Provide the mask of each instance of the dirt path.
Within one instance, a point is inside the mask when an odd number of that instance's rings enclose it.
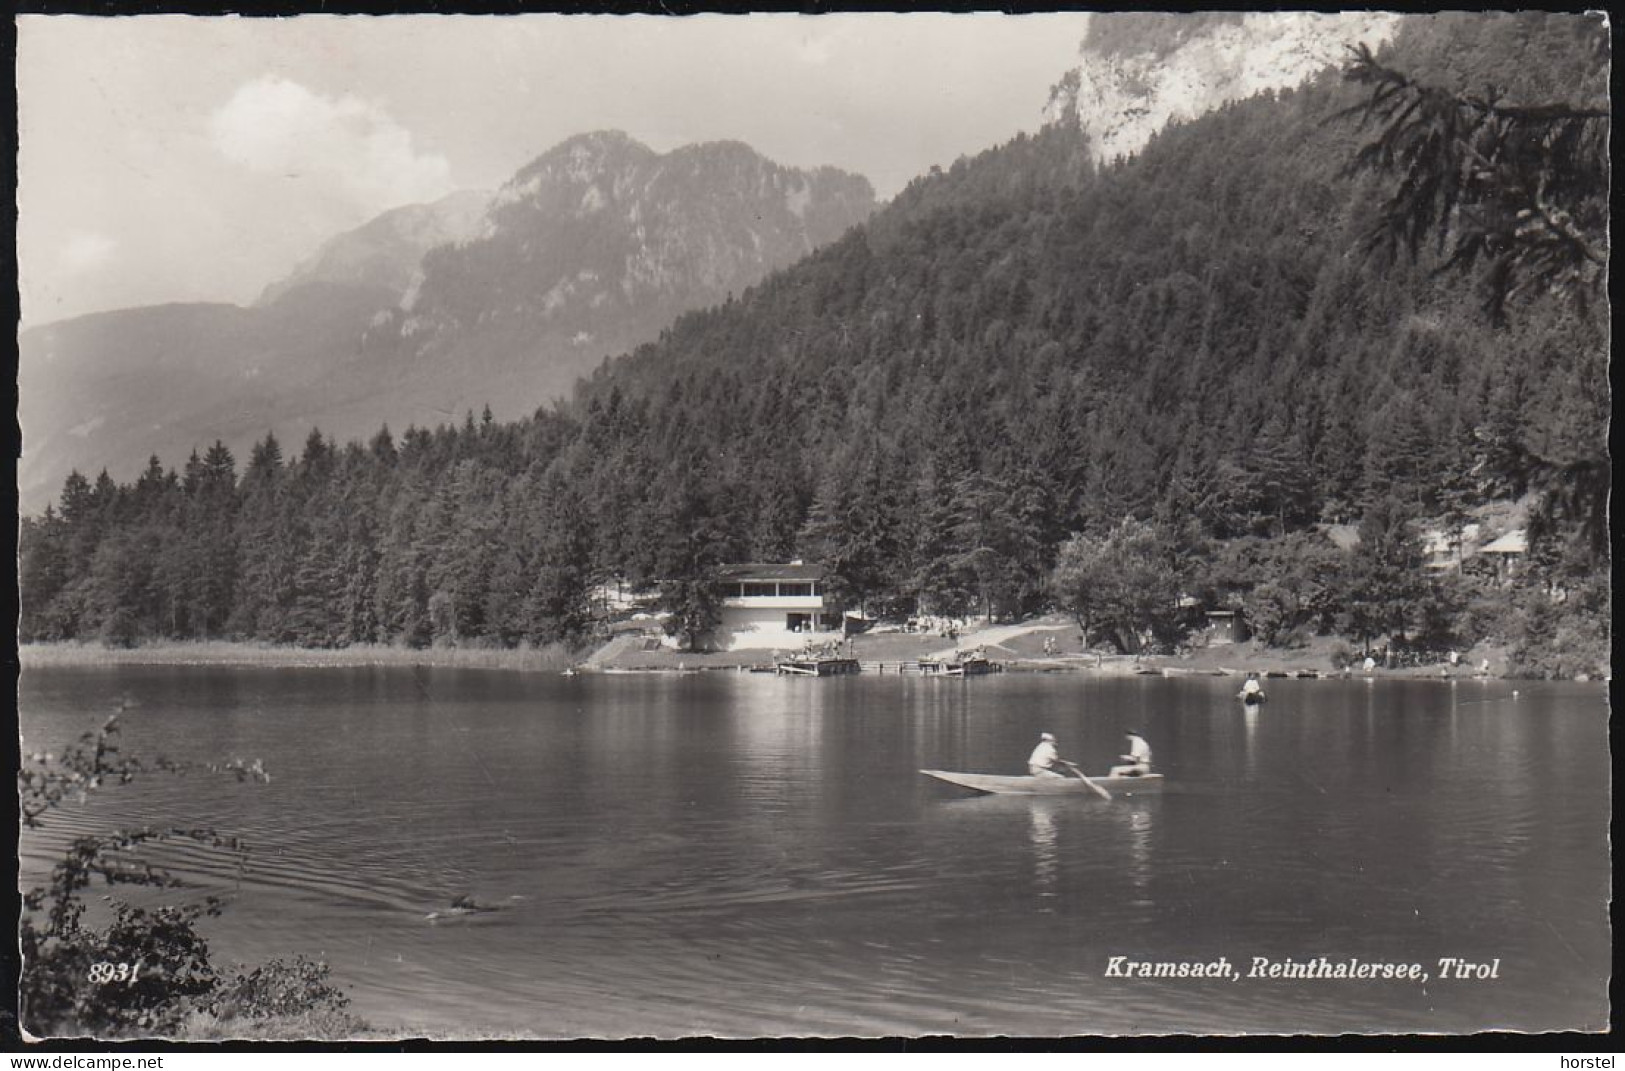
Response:
[[[1069,623],[1046,623],[1028,622],[997,626],[990,626],[974,631],[962,633],[958,642],[953,646],[932,653],[931,657],[940,659],[953,657],[958,651],[979,647],[991,648],[999,646],[1012,639],[1032,633],[1047,631],[1075,631],[1076,626]]]

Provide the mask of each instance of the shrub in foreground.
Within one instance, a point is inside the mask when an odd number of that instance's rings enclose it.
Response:
[[[142,858],[142,850],[155,843],[186,841],[235,855],[239,869],[247,862],[243,843],[206,828],[143,827],[75,838],[52,869],[47,885],[27,891],[19,925],[21,1026],[35,1036],[154,1037],[193,1033],[203,1022],[244,1024],[235,1036],[271,1036],[274,1024],[296,1015],[303,1037],[350,1036],[366,1027],[347,1013],[348,998],[327,982],[328,967],[303,960],[274,962],[223,981],[211,962],[208,943],[195,927],[201,918],[220,914],[223,902],[213,895],[191,903],[134,904],[107,894],[104,921],[92,922],[84,894],[97,881],[110,887],[175,888],[181,882]],[[149,764],[121,754],[117,716],[57,754],[33,754],[18,770],[18,793],[24,826],[42,827],[44,816],[69,799],[83,800],[106,785],[127,783],[144,772],[186,773],[198,768],[159,759]],[[240,779],[270,780],[259,763],[234,762],[202,769],[235,774]]]

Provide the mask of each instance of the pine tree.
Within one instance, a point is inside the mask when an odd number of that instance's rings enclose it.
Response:
[[[1423,549],[1414,524],[1414,508],[1406,501],[1391,494],[1374,500],[1359,524],[1359,542],[1348,561],[1342,587],[1351,628],[1367,647],[1373,638],[1387,633],[1402,640],[1410,629],[1420,623],[1427,590],[1423,568]]]
[[[1381,62],[1363,43],[1345,72],[1350,81],[1369,88],[1365,101],[1346,112],[1380,128],[1352,159],[1351,169],[1397,174],[1400,180],[1372,226],[1368,244],[1391,253],[1403,248],[1413,259],[1430,239],[1449,254],[1444,266],[1472,269],[1484,262],[1485,307],[1497,322],[1504,322],[1509,302],[1527,295],[1560,291],[1584,309],[1602,296],[1608,259],[1609,125],[1606,80],[1595,75],[1608,66],[1609,43],[1605,20],[1578,15],[1589,24],[1585,45],[1569,54],[1589,90],[1603,99],[1515,104],[1493,89],[1483,94],[1449,92]]]
[[[377,464],[385,468],[392,468],[397,460],[397,453],[394,440],[386,422],[373,437],[368,445],[372,457]]]
[[[19,526],[19,641],[24,642],[67,639],[71,634],[66,623],[52,613],[53,604],[70,581],[70,560],[66,525],[49,504],[40,519],[23,518]]]
[[[536,541],[534,579],[524,601],[523,614],[527,625],[525,637],[534,643],[580,642],[590,634],[595,622],[590,598],[595,579],[592,570],[590,515],[583,501],[554,473],[544,478],[542,489],[544,506]]]
[[[272,480],[281,473],[283,462],[281,447],[273,432],[268,431],[264,440],[257,443],[252,447],[249,464],[244,475],[244,483],[254,485]]]
[[[385,520],[381,530],[375,599],[376,615],[381,639],[415,648],[427,646],[432,636],[428,611],[429,592],[425,574],[425,563],[418,536],[418,525],[427,505],[427,496],[416,480],[408,480],[397,488],[392,499],[383,503]]]
[[[665,625],[668,634],[677,636],[684,649],[694,650],[721,619],[720,565],[729,558],[726,535],[714,521],[717,513],[704,485],[706,473],[673,467],[665,473],[664,490],[656,510],[658,530],[665,533],[659,544],[657,566],[660,583],[660,608],[668,615]]]

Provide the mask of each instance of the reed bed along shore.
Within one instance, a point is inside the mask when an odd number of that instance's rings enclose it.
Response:
[[[583,652],[557,646],[535,649],[513,649],[438,647],[418,649],[377,645],[357,645],[333,650],[222,641],[164,643],[125,648],[76,643],[30,644],[19,646],[20,663],[24,668],[54,666],[144,665],[206,665],[284,667],[289,668],[403,665],[523,671],[558,672],[577,664]]]

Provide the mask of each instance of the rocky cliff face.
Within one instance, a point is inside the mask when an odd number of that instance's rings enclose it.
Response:
[[[1073,111],[1089,134],[1098,160],[1106,161],[1136,152],[1169,121],[1187,120],[1232,101],[1267,90],[1293,87],[1345,58],[1348,47],[1360,41],[1375,47],[1391,38],[1401,16],[1377,12],[1331,14],[1254,12],[1209,14],[1095,14],[1080,51],[1081,64],[1067,73],[1053,91],[1048,117],[1056,120]]]

